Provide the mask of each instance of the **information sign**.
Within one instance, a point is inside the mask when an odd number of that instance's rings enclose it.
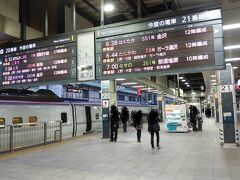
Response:
[[[58,81],[76,81],[76,44],[75,40],[73,36],[66,36],[64,37],[56,38],[21,44],[18,44],[14,46],[5,48],[0,50],[0,63],[2,64],[0,73],[1,81],[1,85],[20,85],[36,83],[42,83],[46,84],[51,83]]]
[[[145,74],[154,75],[158,75],[170,73],[176,73],[193,72],[214,69],[221,69],[225,67],[224,57],[222,24],[220,10],[214,10],[207,13],[206,12],[176,17],[173,17],[169,19],[158,20],[131,25],[127,25],[128,29],[125,26],[107,29],[100,30],[96,32],[96,49],[97,79],[106,79],[120,77],[129,77],[129,75],[137,76]],[[129,33],[124,33],[123,29]],[[164,28],[168,26],[172,27]]]
[[[94,32],[86,32],[88,33],[83,33],[78,35],[77,38],[77,47],[78,55],[77,62],[77,67],[78,81],[83,81],[94,80],[95,78],[95,58],[94,39]]]

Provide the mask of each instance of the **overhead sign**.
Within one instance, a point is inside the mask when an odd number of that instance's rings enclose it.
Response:
[[[232,85],[221,85],[221,92],[223,93],[232,92]]]
[[[224,57],[223,38],[221,15],[220,10],[214,10],[205,12],[156,20],[135,24],[100,30],[96,31],[96,71],[97,79],[106,79],[120,77],[129,77],[129,75],[135,76],[147,74],[152,75],[193,72],[214,69],[221,69],[225,67]]]
[[[94,32],[86,32],[88,33],[83,33],[78,35],[77,38],[77,49],[78,53],[77,58],[77,67],[78,81],[83,81],[94,80],[95,78],[95,59]]]
[[[70,81],[76,81],[76,45],[74,36],[66,36],[62,37],[53,38],[39,41],[30,41],[26,43],[22,44],[17,44],[13,46],[5,48],[0,50],[0,63],[2,64],[0,74],[1,85],[28,85],[34,83],[42,83],[46,84],[55,82]]]

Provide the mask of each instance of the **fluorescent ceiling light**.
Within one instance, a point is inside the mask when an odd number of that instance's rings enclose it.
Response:
[[[124,78],[118,78],[120,79],[115,79],[115,81],[123,81],[127,79]]]
[[[216,82],[216,80],[214,79],[210,80],[213,82]]]
[[[212,75],[209,77],[215,78],[216,76],[217,75]]]
[[[149,90],[149,92],[158,92],[158,90]]]
[[[237,67],[233,67],[234,70],[239,68]]]
[[[189,83],[187,86],[188,87],[190,87]]]
[[[228,30],[240,28],[240,23],[237,23],[235,24],[224,25],[223,27],[223,30]]]
[[[184,82],[187,80],[183,79],[180,81]]]
[[[142,88],[142,90],[150,90],[154,88],[152,88]]]
[[[141,88],[146,87],[142,85],[138,85],[140,86],[131,86],[134,88]]]
[[[185,82],[186,85],[190,84],[186,82]]]
[[[232,64],[230,63],[226,63],[226,66],[230,66]]]
[[[231,45],[229,46],[225,46],[224,49],[226,50],[239,49],[240,47],[240,45]]]
[[[104,7],[104,11],[106,12],[110,12],[114,10],[114,8],[113,4],[106,4]]]
[[[212,86],[217,85],[217,83],[213,83],[210,85],[214,85]]]
[[[131,82],[127,83],[122,83],[122,85],[134,85],[138,83],[135,82]]]
[[[227,58],[226,57],[225,62],[227,62],[240,61],[240,57],[236,57],[238,58]]]
[[[179,78],[180,80],[185,78],[181,76]]]

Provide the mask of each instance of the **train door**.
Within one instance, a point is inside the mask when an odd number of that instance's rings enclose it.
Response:
[[[90,106],[86,106],[85,108],[86,120],[86,132],[88,132],[92,130],[92,121],[91,114],[91,110]]]

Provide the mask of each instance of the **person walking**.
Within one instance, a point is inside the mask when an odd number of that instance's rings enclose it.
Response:
[[[141,140],[141,132],[143,128],[143,118],[142,120],[143,116],[143,115],[141,110],[140,110],[136,112],[134,119],[134,126],[137,131],[137,140],[140,144]]]
[[[190,122],[192,123],[193,131],[197,131],[197,116],[199,113],[199,112],[196,106],[192,106],[192,104],[189,108],[190,112]]]
[[[127,123],[129,120],[129,112],[127,108],[128,107],[123,107],[120,115],[120,118],[122,122],[123,126],[123,132],[127,132]]]
[[[154,146],[154,134],[156,134],[157,142],[156,140],[158,150],[160,148],[159,143],[159,135],[160,127],[158,121],[159,123],[158,113],[156,109],[152,109],[149,114],[148,117],[148,131],[151,135],[151,143],[152,149],[156,148]]]
[[[117,141],[118,130],[119,126],[119,113],[117,107],[114,105],[112,105],[110,111],[110,123],[111,133],[110,142]]]

